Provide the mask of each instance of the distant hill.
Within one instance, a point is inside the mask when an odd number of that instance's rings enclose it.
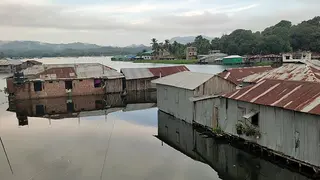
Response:
[[[73,43],[63,44],[56,44],[46,43],[35,41],[0,41],[0,53],[7,57],[46,57],[69,56],[102,56],[100,55],[109,56],[123,54],[123,55],[130,54],[135,54],[145,49],[149,50],[152,48],[142,45],[133,45],[124,47],[101,46],[94,44],[90,44],[77,42]]]
[[[178,43],[185,44],[194,42],[196,36],[186,36],[182,37],[178,36],[179,37],[174,37],[170,39],[170,43],[174,43],[172,42],[177,41]],[[211,41],[213,38],[206,36],[202,36],[202,37]]]

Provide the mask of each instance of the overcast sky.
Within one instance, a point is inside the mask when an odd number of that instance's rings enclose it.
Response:
[[[175,36],[184,36],[201,34],[214,37],[230,32],[238,28],[252,29],[253,31],[262,30],[266,27],[274,24],[283,19],[289,20],[295,23],[312,18],[320,14],[320,0],[0,0],[0,40],[34,40],[55,43],[82,42],[104,45],[114,45],[123,46],[133,44],[150,44],[150,39],[154,37],[160,40],[169,39]]]

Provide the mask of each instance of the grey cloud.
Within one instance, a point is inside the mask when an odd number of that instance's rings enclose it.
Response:
[[[223,33],[228,33],[238,28],[242,28],[256,30],[261,30],[283,19],[291,20],[295,23],[310,18],[318,14],[317,6],[312,6],[306,5],[301,7],[298,11],[294,9],[285,8],[281,11],[271,11],[267,16],[251,15],[245,12],[238,13],[234,16],[230,16],[222,13],[218,14],[214,14],[207,12],[202,15],[190,16],[180,16],[160,14],[151,16],[149,22],[138,24],[132,24],[123,21],[119,18],[104,16],[105,17],[71,13],[67,13],[68,7],[64,6],[52,5],[41,6],[5,4],[0,4],[0,31],[5,28],[7,33],[9,28],[15,29],[14,33],[18,33],[17,37],[31,37],[34,41],[37,36],[46,41],[53,41],[58,38],[65,38],[58,41],[71,40],[83,40],[89,43],[91,38],[96,42],[104,42],[109,41],[118,42],[121,36],[124,40],[120,43],[139,43],[139,39],[146,42],[152,37],[170,38],[170,36],[183,35],[190,35],[203,34],[211,36],[219,36]],[[107,38],[103,37],[104,34],[109,34]],[[55,33],[49,30],[55,28]],[[82,37],[86,34],[91,36],[87,37]],[[56,31],[64,31],[60,34]],[[13,34],[9,37],[15,37]]]

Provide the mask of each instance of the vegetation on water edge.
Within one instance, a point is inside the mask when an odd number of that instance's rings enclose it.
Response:
[[[137,63],[149,63],[164,64],[195,64],[199,61],[194,59],[192,60],[185,60],[181,59],[183,60],[136,60],[132,62]]]

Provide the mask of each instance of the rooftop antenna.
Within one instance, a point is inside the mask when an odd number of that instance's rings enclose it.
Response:
[[[5,154],[8,164],[10,168],[12,174],[14,174],[13,171],[9,158],[7,154],[7,152],[4,145],[2,138],[0,137],[1,144]]]

